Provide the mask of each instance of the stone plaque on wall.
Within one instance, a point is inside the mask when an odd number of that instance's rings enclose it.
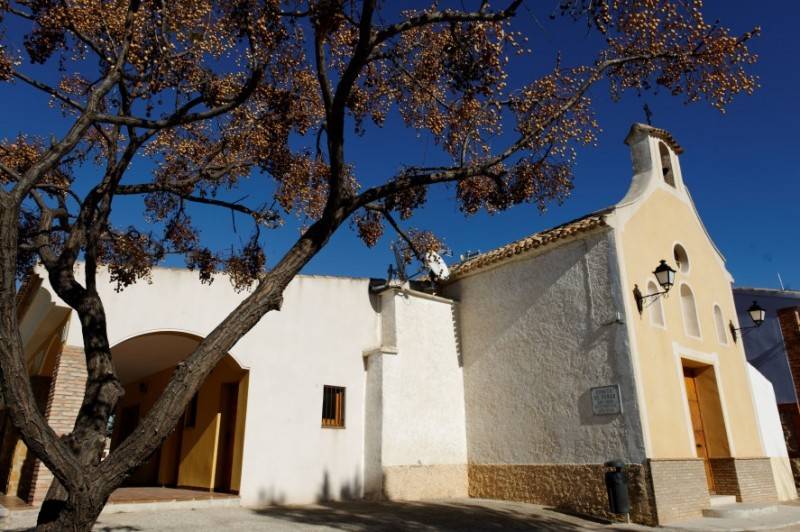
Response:
[[[593,415],[599,416],[604,415],[614,415],[622,413],[621,394],[619,385],[613,385],[591,388],[592,411]]]

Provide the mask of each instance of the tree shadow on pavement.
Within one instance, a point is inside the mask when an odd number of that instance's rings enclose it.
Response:
[[[135,532],[143,530],[137,527],[124,525],[116,526],[103,526],[101,522],[98,522],[93,529],[93,532]],[[30,531],[34,530],[34,527],[25,526],[21,527],[9,528],[2,527],[3,523],[4,522],[0,521],[0,530],[3,530],[7,532],[17,532]]]
[[[521,507],[503,506],[504,503],[491,503],[492,507],[462,502],[385,502],[351,501],[322,503],[316,506],[298,507],[277,506],[253,511],[261,515],[306,525],[314,525],[355,532],[401,530],[409,531],[520,530],[537,530],[559,532],[570,532],[584,530],[615,530],[611,525],[583,520],[573,516],[554,515],[547,510],[531,505]]]

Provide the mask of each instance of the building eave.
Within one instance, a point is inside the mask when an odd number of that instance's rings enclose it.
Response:
[[[485,253],[470,258],[451,267],[449,276],[446,283],[452,282],[465,276],[512,259],[529,252],[546,248],[569,238],[576,237],[602,227],[609,227],[605,217],[614,209],[607,208],[543,231],[538,232]]]

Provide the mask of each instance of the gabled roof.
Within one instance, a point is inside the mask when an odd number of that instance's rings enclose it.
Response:
[[[587,215],[558,226],[536,233],[488,252],[472,257],[454,265],[450,269],[449,282],[465,275],[498,263],[532,250],[546,247],[556,242],[588,232],[600,227],[607,226],[606,217],[614,208],[608,208]]]

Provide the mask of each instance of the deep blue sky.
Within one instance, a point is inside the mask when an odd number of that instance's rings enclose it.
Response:
[[[642,106],[646,100],[654,114],[653,125],[669,130],[686,150],[681,159],[682,172],[710,234],[727,259],[728,267],[739,285],[777,287],[779,271],[786,287],[800,288],[800,249],[798,245],[800,185],[797,95],[800,91],[800,48],[797,37],[800,2],[706,1],[707,20],[717,19],[739,34],[760,24],[763,34],[751,44],[761,59],[752,69],[760,77],[761,88],[752,97],[740,97],[724,115],[702,103],[685,106],[680,99],[663,94],[640,97],[630,93],[619,103],[611,103],[603,86],[592,93],[602,131],[598,147],[580,148],[574,191],[563,205],[551,205],[543,215],[533,206],[521,206],[504,213],[466,218],[457,210],[451,189],[433,190],[429,204],[410,222],[411,226],[435,230],[455,253],[447,262],[453,262],[464,250],[486,250],[612,204],[623,196],[631,179],[630,155],[623,141],[631,122],[644,120]],[[434,145],[392,121],[381,131],[370,130],[364,138],[350,137],[346,146],[346,154],[367,182],[394,174],[401,165],[442,160]],[[533,56],[513,68],[512,80],[523,82],[552,65],[555,49],[562,49],[565,65],[581,60],[595,42],[579,24],[553,23],[547,19],[548,10],[526,11],[518,23],[531,37]],[[388,248],[392,235],[383,238],[375,249],[367,249],[348,228],[343,228],[306,269],[305,273],[383,277],[392,258]],[[0,86],[0,137],[11,137],[22,131],[43,135],[62,132],[64,125],[57,113],[43,105],[46,99],[24,93],[19,86]],[[203,221],[203,236],[217,246],[228,246],[246,237],[243,219],[237,223],[241,236],[233,234],[229,214],[203,208],[195,212]],[[268,258],[273,259],[297,237],[297,224],[290,224],[268,238]],[[114,220],[125,225],[140,212],[140,203],[128,200],[115,207]],[[244,190],[255,198],[264,179],[256,178]]]

